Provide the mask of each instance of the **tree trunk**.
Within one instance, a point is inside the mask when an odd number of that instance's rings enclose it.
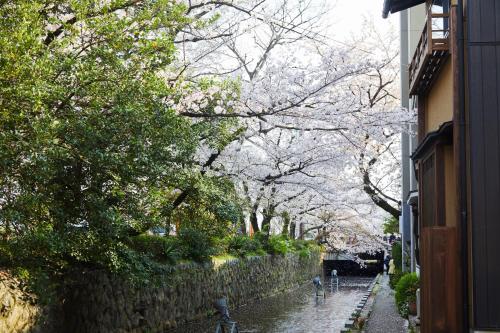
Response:
[[[258,224],[257,211],[256,209],[253,209],[250,214],[250,222],[252,226],[254,233],[260,231],[259,228]]]
[[[304,238],[304,223],[300,223],[299,228],[299,235],[298,239],[303,240]]]
[[[363,182],[363,189],[370,198],[374,204],[388,213],[398,220],[401,213],[400,206],[401,202],[385,194],[378,188],[373,184],[370,178],[369,170],[376,162],[378,158],[372,158],[368,163],[366,169],[363,164],[363,159],[365,155],[362,152],[359,159],[359,169],[361,173]],[[395,207],[389,203],[389,201],[393,202],[398,205]]]
[[[289,232],[290,239],[295,239],[296,233],[296,224],[293,220],[290,224],[290,234]]]
[[[272,217],[273,217],[266,209],[263,213],[263,218],[261,226],[262,231],[267,235],[269,236],[270,234],[270,226]]]
[[[245,220],[242,216],[239,220],[240,230],[242,234],[243,235],[247,235],[246,225]]]
[[[274,218],[275,212],[275,206],[272,202],[264,209],[263,214],[263,219],[261,227],[262,231],[268,235],[269,236],[270,235],[271,223],[273,216]]]
[[[281,234],[284,236],[287,236],[289,233],[290,220],[290,216],[289,216],[288,212],[283,212],[282,215],[283,222],[283,226]]]

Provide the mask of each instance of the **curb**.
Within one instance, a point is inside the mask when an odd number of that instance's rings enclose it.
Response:
[[[378,274],[373,280],[370,284],[368,288],[356,305],[351,314],[350,318],[345,322],[344,327],[340,332],[345,333],[353,332],[358,331],[356,327],[358,323],[359,317],[360,319],[362,313],[366,314],[366,318],[371,310],[371,306],[372,308],[374,298],[372,294],[374,287],[378,284],[382,274]]]

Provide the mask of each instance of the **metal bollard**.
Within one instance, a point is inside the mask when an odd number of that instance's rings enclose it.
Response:
[[[337,270],[332,270],[331,275],[331,289],[333,293],[334,287],[334,281],[335,279],[336,286],[336,290],[338,293],[339,287],[339,283],[337,274]]]

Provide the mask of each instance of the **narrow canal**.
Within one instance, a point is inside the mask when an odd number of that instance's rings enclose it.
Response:
[[[326,299],[318,301],[314,296],[312,281],[295,290],[253,302],[230,312],[231,316],[238,324],[241,333],[336,333],[340,331],[349,315],[368,287],[373,278],[353,277],[340,277],[339,282],[339,290],[330,291],[330,279],[324,281],[326,291]],[[168,333],[196,333],[215,332],[217,317],[180,326],[175,330],[169,330]]]

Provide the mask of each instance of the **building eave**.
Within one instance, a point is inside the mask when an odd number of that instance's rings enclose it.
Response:
[[[449,121],[442,124],[441,125],[438,130],[428,133],[419,145],[415,150],[411,156],[411,159],[414,161],[421,159],[428,151],[430,147],[432,147],[438,140],[445,139],[451,139],[453,132],[453,121]]]
[[[384,0],[382,15],[383,18],[387,18],[389,13],[395,13],[409,8],[420,4],[425,3],[425,0]]]
[[[415,206],[418,205],[418,191],[416,190],[414,190],[409,192],[407,198],[406,197],[407,204],[411,206]]]

